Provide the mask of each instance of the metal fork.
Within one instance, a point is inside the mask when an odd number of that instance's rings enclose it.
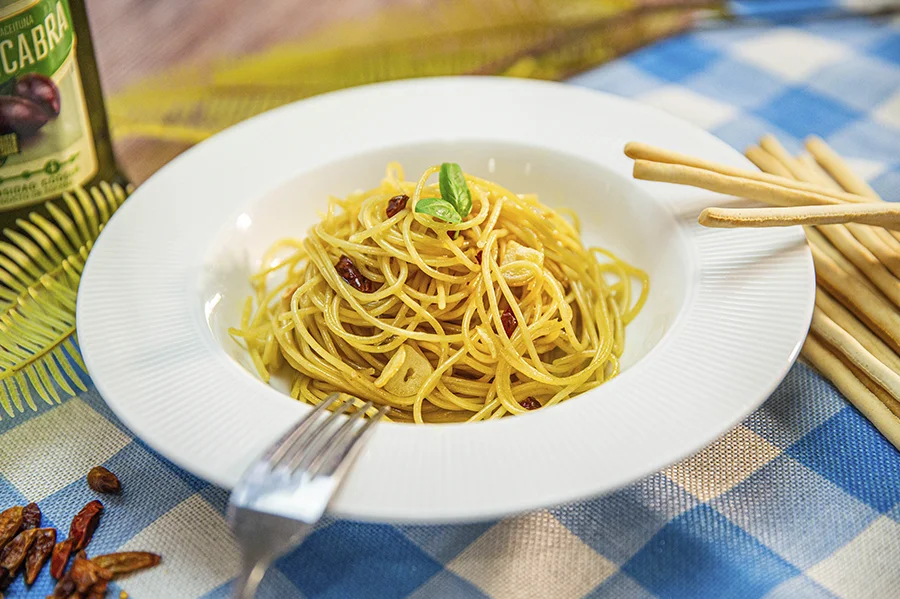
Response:
[[[269,566],[273,561],[299,545],[310,533],[323,514],[332,496],[372,430],[375,422],[380,421],[389,408],[383,406],[372,419],[366,420],[362,417],[374,406],[370,401],[350,416],[341,417],[354,403],[353,398],[343,394],[332,394],[319,404],[276,443],[247,471],[232,492],[229,500],[228,517],[243,554],[243,568],[240,576],[236,579],[232,596],[236,599],[251,599]],[[329,414],[326,410],[340,399],[345,400]]]

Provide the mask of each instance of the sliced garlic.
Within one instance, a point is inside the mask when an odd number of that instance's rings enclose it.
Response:
[[[397,374],[405,362],[407,352],[405,346],[401,345],[390,359],[379,376],[374,382],[373,385],[377,388],[381,388],[385,386],[387,382]]]
[[[384,389],[390,393],[402,397],[414,396],[423,386],[428,377],[432,374],[433,369],[430,363],[417,348],[401,346],[405,355],[402,364],[384,384]]]
[[[513,287],[526,285],[534,278],[534,268],[517,263],[527,262],[542,267],[544,259],[543,252],[525,246],[511,239],[506,245],[501,261],[501,274],[508,285]]]

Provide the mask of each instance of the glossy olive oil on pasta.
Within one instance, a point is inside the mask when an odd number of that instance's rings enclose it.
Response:
[[[642,308],[649,290],[648,275],[600,248],[586,248],[581,241],[579,220],[573,213],[549,208],[532,195],[518,195],[490,181],[464,174],[456,164],[447,163],[427,169],[417,181],[405,181],[401,165],[391,164],[379,187],[330,201],[324,218],[302,238],[277,241],[263,258],[263,269],[252,278],[256,296],[249,298],[239,327],[230,332],[246,347],[264,381],[281,370],[292,374],[291,396],[315,405],[336,390],[390,408],[389,419],[413,422],[455,422],[494,419],[554,405],[597,386],[617,375],[625,341],[625,328]],[[633,282],[639,282],[640,294],[632,295]]]

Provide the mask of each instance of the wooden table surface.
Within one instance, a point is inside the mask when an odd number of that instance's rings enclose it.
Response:
[[[85,0],[88,12],[104,93],[109,96],[132,82],[175,65],[195,63],[222,56],[237,56],[257,51],[277,42],[296,39],[339,20],[363,18],[384,7],[396,4],[421,4],[426,0],[263,0],[252,2],[224,0]],[[129,139],[115,141],[117,156],[124,170],[136,184],[141,182],[189,146],[158,141]]]

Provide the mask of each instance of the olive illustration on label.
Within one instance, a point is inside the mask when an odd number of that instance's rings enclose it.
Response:
[[[10,96],[0,96],[0,134],[14,133],[24,138],[30,137],[37,133],[51,118],[49,114],[37,104],[29,99]]]
[[[55,83],[48,77],[44,75],[36,73],[29,73],[18,78],[14,87],[14,95],[28,99],[34,102],[45,110],[52,119],[59,115],[61,99],[59,90]]]
[[[13,95],[0,95],[0,134],[15,134],[24,139],[34,136],[48,122],[58,117],[61,107],[61,97],[58,87],[49,77],[36,73],[27,73],[16,79],[11,90]]]

